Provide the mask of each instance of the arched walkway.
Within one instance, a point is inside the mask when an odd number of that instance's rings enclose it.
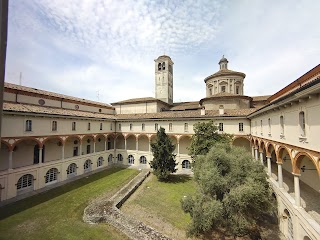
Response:
[[[116,149],[125,149],[125,141],[124,136],[120,134],[120,135],[117,136],[116,141]]]
[[[54,161],[63,159],[62,158],[62,154],[63,146],[62,139],[58,137],[53,137],[46,139],[43,143],[44,148],[43,149],[43,153],[45,157],[44,160],[46,162]]]
[[[106,137],[104,135],[100,134],[96,136],[95,141],[95,152],[100,152],[105,150],[106,142]]]
[[[190,148],[191,141],[191,137],[189,136],[182,136],[179,140],[179,153],[181,154],[185,154],[187,155],[189,151],[188,148],[189,146]]]
[[[65,141],[65,158],[70,158],[75,156],[79,156],[81,151],[80,149],[81,141],[80,137],[76,136],[69,136]]]
[[[243,137],[236,137],[233,141],[233,145],[238,147],[242,147],[246,149],[247,151],[251,152],[251,146],[250,142],[247,138]]]
[[[140,135],[138,138],[138,150],[141,151],[149,151],[149,140],[147,136],[145,135]]]
[[[126,146],[127,148],[125,149],[130,150],[136,150],[136,137],[133,135],[129,135],[126,139]]]
[[[28,139],[24,139],[16,143],[14,148],[13,149],[13,155],[12,160],[13,168],[17,168],[25,166],[33,165],[34,164],[38,164],[39,162],[44,160],[44,156],[43,151],[40,147],[39,141],[29,138]]]

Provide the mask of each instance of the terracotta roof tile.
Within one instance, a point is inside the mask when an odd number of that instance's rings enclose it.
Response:
[[[93,118],[108,119],[113,119],[116,117],[113,115],[111,115],[100,113],[87,112],[81,111],[58,108],[50,107],[39,106],[27,104],[15,103],[4,102],[3,105],[3,111],[6,112],[19,112],[41,114],[57,115],[64,116],[85,117]]]
[[[254,96],[252,97],[253,101],[265,101],[272,95],[266,95],[262,96]]]
[[[163,102],[161,100],[151,97],[146,97],[142,98],[136,98],[124,100],[112,103],[110,104],[114,105],[130,103],[134,103],[149,102],[155,102],[159,101]]]
[[[8,89],[20,90],[21,91],[38,94],[46,96],[54,97],[69,100],[76,101],[82,103],[87,103],[97,105],[104,107],[113,108],[111,105],[105,103],[97,102],[89,100],[79,98],[65,95],[51,92],[34,88],[27,87],[5,82],[5,83],[4,87]]]
[[[173,107],[169,109],[171,110],[169,111],[178,111],[183,110],[200,109],[201,107],[199,105],[199,101],[194,101],[192,102],[185,102],[173,103]]]

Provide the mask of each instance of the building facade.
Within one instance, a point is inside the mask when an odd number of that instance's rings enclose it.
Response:
[[[206,96],[201,101],[173,103],[173,62],[169,56],[161,56],[155,60],[155,83],[156,93],[155,97],[131,99],[115,102],[110,105],[17,85],[5,83],[4,106],[0,158],[0,204],[5,204],[15,199],[22,198],[35,191],[47,188],[81,175],[115,165],[121,165],[138,168],[150,168],[149,163],[152,159],[150,144],[155,138],[158,129],[163,126],[175,145],[178,173],[191,173],[191,157],[188,152],[195,123],[213,120],[221,133],[229,133],[234,135],[233,145],[244,147],[252,153],[254,158],[264,164],[279,205],[278,211],[280,230],[289,239],[320,239],[320,197],[320,156],[317,138],[320,132],[320,64],[278,92],[270,96],[260,96],[252,97],[244,95],[243,89],[245,74],[228,69],[228,60],[223,57],[219,63],[219,71],[205,78]]]

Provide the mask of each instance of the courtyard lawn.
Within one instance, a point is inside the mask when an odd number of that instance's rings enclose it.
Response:
[[[149,179],[147,179],[133,196],[124,204],[123,209],[125,212],[132,213],[130,209],[135,207],[135,205],[138,205],[139,209],[142,209],[150,215],[158,217],[174,226],[174,227],[184,231],[186,230],[187,226],[191,219],[189,214],[184,213],[181,207],[180,200],[186,195],[194,193],[196,189],[196,185],[192,177],[185,175],[172,175],[169,182],[159,182],[155,176],[151,174]]]
[[[113,168],[83,178],[43,193],[0,208],[0,239],[8,239],[12,240],[19,239],[29,240],[44,239],[73,239],[77,240],[84,239],[128,239],[127,237],[108,224],[91,225],[87,224],[82,221],[83,211],[91,200],[103,195],[110,196],[118,190],[122,186],[138,174],[138,171],[129,169]]]

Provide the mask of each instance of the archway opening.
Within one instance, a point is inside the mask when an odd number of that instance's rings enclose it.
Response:
[[[62,158],[62,149],[63,147],[61,139],[57,137],[53,138],[50,138],[46,140],[43,144],[43,153],[45,157],[45,162],[55,161],[63,159]]]
[[[147,136],[146,135],[142,135],[138,137],[138,150],[141,151],[149,151],[149,140]]]
[[[131,136],[128,136],[126,140],[127,150],[136,150],[136,137],[133,135],[129,135]]]
[[[248,151],[251,152],[251,146],[250,142],[247,138],[241,137],[236,138],[234,139],[232,144],[235,146],[244,148]]]

